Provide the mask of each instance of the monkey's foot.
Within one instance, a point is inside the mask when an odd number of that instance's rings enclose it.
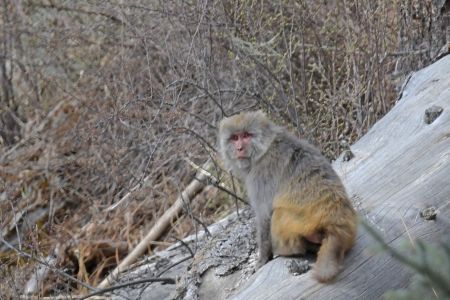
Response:
[[[260,259],[262,258],[258,259],[258,260],[255,267],[255,271],[259,269],[269,261],[269,259],[268,258],[264,259]]]
[[[306,273],[307,271],[311,269],[311,265],[309,264],[308,260],[300,258],[293,258],[286,261],[285,264],[287,267],[290,273],[296,276],[302,274]]]

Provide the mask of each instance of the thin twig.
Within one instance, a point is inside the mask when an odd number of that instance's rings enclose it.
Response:
[[[194,252],[184,240],[183,242],[183,240],[176,237],[171,237],[177,241],[183,246],[187,249],[191,256],[192,257],[194,257]],[[209,231],[208,232],[210,235]]]
[[[371,236],[380,244],[382,248],[386,251],[394,258],[403,264],[410,267],[417,272],[423,274],[427,275],[430,281],[434,283],[447,294],[450,294],[450,287],[443,277],[432,269],[430,267],[428,264],[423,264],[419,263],[412,259],[406,256],[402,253],[394,248],[388,245],[383,239],[380,234],[367,223],[363,221],[361,223]],[[418,243],[419,245],[422,243]]]
[[[125,288],[128,287],[135,285],[151,282],[160,282],[163,284],[174,284],[176,283],[175,279],[171,278],[148,278],[140,280],[134,281],[133,281],[122,284],[118,284],[113,286],[98,290],[94,292],[80,298],[79,300],[82,300],[87,299],[93,296],[99,295],[119,289]]]
[[[90,290],[94,291],[98,290],[97,289],[82,281],[81,281],[74,277],[50,265],[46,262],[32,255],[18,249],[5,240],[1,235],[0,238],[0,242],[2,242],[5,246],[14,251],[19,255],[26,258],[31,259],[44,266],[45,266],[54,272],[80,285]]]
[[[193,256],[188,256],[174,263],[161,271],[155,276],[156,278],[160,276],[172,268],[188,260],[193,258]],[[150,282],[147,286],[143,288],[139,295],[139,297],[140,295],[139,300],[141,296],[145,289],[149,287],[153,282]]]
[[[187,158],[184,159],[195,169],[200,173],[208,178],[208,183],[227,193],[231,195],[236,199],[246,204],[248,204],[248,202],[242,198],[237,195],[236,193],[231,190],[222,182],[212,174],[208,171],[194,163],[194,162]],[[233,187],[234,191],[236,189]],[[233,181],[233,186],[234,186],[234,182]]]

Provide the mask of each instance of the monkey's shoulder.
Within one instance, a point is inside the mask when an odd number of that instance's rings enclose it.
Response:
[[[278,155],[287,158],[290,162],[290,164],[306,159],[310,161],[318,161],[323,162],[327,160],[321,153],[319,149],[304,139],[301,139],[289,133],[280,133],[274,140],[272,144],[273,151],[278,153]]]
[[[300,139],[290,134],[285,134],[287,135],[279,136],[274,140],[273,147],[277,149],[276,152],[283,154],[283,160],[279,161],[280,167],[283,167],[283,177],[296,181],[307,181],[313,178],[315,178],[324,183],[329,182],[334,183],[340,183],[340,180],[326,157],[321,153],[319,149],[304,139]]]

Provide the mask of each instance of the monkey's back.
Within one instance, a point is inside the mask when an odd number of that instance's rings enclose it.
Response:
[[[281,184],[278,188],[273,201],[272,208],[273,212],[271,229],[274,243],[274,253],[281,254],[297,254],[299,239],[315,236],[324,237],[331,234],[337,235],[345,250],[353,245],[356,233],[356,215],[342,183],[330,164],[317,148],[304,141],[287,134],[281,137],[274,142],[272,151],[278,152],[283,151],[287,154],[285,161],[279,166],[283,168]]]

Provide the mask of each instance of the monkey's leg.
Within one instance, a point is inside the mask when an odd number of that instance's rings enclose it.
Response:
[[[284,208],[275,208],[272,217],[272,224],[271,228],[272,244],[274,254],[283,256],[302,255],[306,254],[306,245],[303,231],[302,233],[303,226],[297,213],[296,213]]]
[[[256,215],[257,235],[257,242],[259,249],[259,258],[256,267],[258,269],[268,262],[273,256],[271,239],[270,232],[270,217],[263,217]]]

